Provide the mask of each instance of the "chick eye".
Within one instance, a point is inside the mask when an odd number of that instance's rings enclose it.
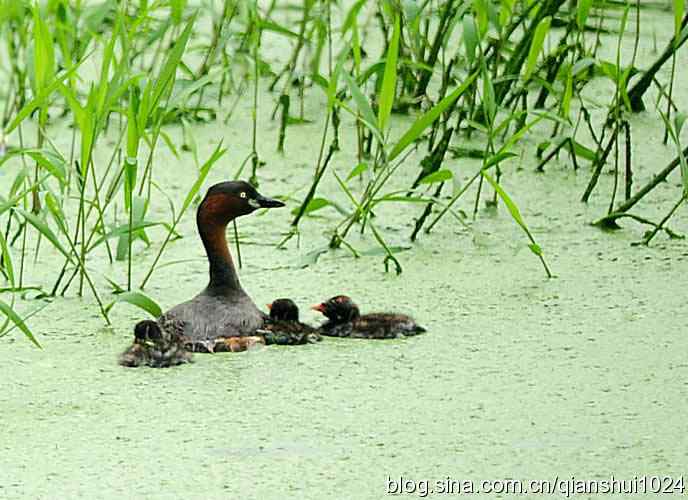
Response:
[[[240,195],[238,195],[242,198],[246,198],[247,195],[246,192],[240,192]]]

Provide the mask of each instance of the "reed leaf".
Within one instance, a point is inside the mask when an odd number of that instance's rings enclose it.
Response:
[[[45,202],[46,206],[53,217],[60,230],[64,235],[68,235],[68,228],[66,224],[68,220],[64,212],[52,193],[48,192],[45,197]]]
[[[369,169],[369,165],[365,162],[360,162],[357,166],[353,168],[347,176],[346,179],[347,182],[353,178],[361,176],[361,175]]]
[[[551,278],[552,275],[547,265],[541,248],[534,239],[520,212],[518,207],[498,183],[485,170],[481,170],[481,174],[489,183],[507,207],[510,214],[513,219],[523,230],[529,239],[530,241],[529,248],[533,253],[539,257],[545,269],[547,276]]]
[[[396,91],[397,66],[400,32],[400,23],[399,16],[396,14],[394,22],[394,30],[387,54],[382,85],[379,97],[378,124],[379,130],[384,131],[387,125],[391,113]]]
[[[561,107],[562,111],[562,117],[567,120],[570,120],[570,113],[571,101],[573,94],[573,76],[570,68],[566,76],[566,83],[564,93],[562,99],[562,103]]]
[[[15,208],[15,210],[25,218],[27,222],[33,226],[37,230],[71,263],[73,263],[73,258],[71,254],[60,242],[58,238],[45,221],[40,218],[36,215],[20,208]]]
[[[432,173],[422,178],[419,182],[419,184],[431,184],[435,183],[444,182],[452,179],[453,175],[451,171],[446,169],[444,169]]]
[[[23,155],[27,155],[38,164],[61,184],[65,186],[67,182],[66,173],[66,162],[59,152],[48,149],[24,148],[18,148],[12,150],[2,157],[0,157],[0,166],[13,157]]]
[[[427,128],[438,119],[441,114],[445,111],[466,91],[476,78],[478,73],[476,71],[466,79],[463,83],[417,119],[402,136],[393,147],[388,156],[389,161],[393,160],[397,157],[412,143],[418,139]]]
[[[37,96],[54,79],[55,63],[53,40],[48,28],[39,11],[39,6],[37,5],[33,8],[34,28],[34,92]]]
[[[502,162],[509,158],[518,156],[514,153],[509,151],[499,151],[499,152],[487,158],[483,166],[483,170],[486,170],[493,166]]]
[[[6,303],[0,299],[0,312],[4,314],[17,328],[19,328],[30,341],[39,348],[43,348],[42,347],[34,335],[25,323],[23,319]]]
[[[39,107],[43,106],[52,94],[52,93],[56,91],[63,81],[71,76],[86,59],[85,58],[77,64],[72,66],[69,70],[62,73],[41,91],[31,100],[22,107],[11,122],[5,127],[4,132],[6,135],[10,133]]]
[[[528,81],[535,70],[539,54],[542,52],[545,39],[549,31],[552,19],[550,15],[541,20],[538,24],[535,30],[527,58],[524,76],[524,80]]]
[[[492,126],[497,112],[497,105],[494,87],[491,76],[487,69],[485,61],[481,60],[483,87],[483,109],[487,120],[488,126]]]
[[[373,110],[364,94],[351,76],[346,71],[341,74],[348,85],[357,108],[359,112],[364,120],[364,123],[377,132],[380,133],[380,129]]]
[[[213,153],[211,155],[201,167],[199,171],[199,175],[189,191],[183,203],[178,217],[181,217],[186,211],[197,194],[215,163],[222,157],[227,150],[226,148],[222,148],[222,141],[220,141]]]
[[[150,112],[158,106],[161,101],[163,94],[168,94],[171,90],[179,64],[186,48],[187,43],[192,32],[196,17],[194,14],[189,20],[185,28],[170,51],[167,58],[153,87],[151,100],[149,106],[146,110],[146,116],[149,116]],[[142,130],[145,126],[145,123],[138,122]]]
[[[130,211],[132,193],[135,187],[136,183],[138,160],[138,150],[141,137],[136,118],[139,104],[138,99],[138,95],[133,88],[130,91],[129,104],[127,118],[127,136],[126,157],[124,163],[124,180],[125,178],[124,188],[125,210]]]
[[[593,0],[578,0],[576,10],[576,18],[578,29],[582,31],[585,27],[588,18],[589,12],[593,2]]]
[[[680,42],[681,36],[681,30],[682,20],[684,16],[685,6],[685,0],[673,0],[674,22],[674,28],[675,26],[674,35],[676,43]]]
[[[311,213],[315,212],[332,204],[329,200],[321,197],[317,197],[310,200],[303,212],[303,215],[307,215]],[[292,210],[292,214],[295,215],[301,210],[300,207],[296,207]]]
[[[169,230],[171,226],[167,223],[159,222],[145,221],[140,219],[137,221],[133,222],[131,228],[128,223],[119,225],[108,231],[92,242],[88,248],[89,252],[102,244],[107,240],[114,238],[119,238],[128,234],[130,230],[135,233],[150,227],[163,226]]]
[[[3,270],[11,287],[15,287],[15,278],[11,252],[3,233],[0,230],[0,266]]]
[[[139,291],[131,291],[118,294],[112,302],[105,307],[106,311],[109,312],[116,304],[123,303],[127,303],[135,306],[149,313],[152,317],[157,318],[162,315],[162,310],[159,304],[153,299],[144,293]]]
[[[473,16],[469,15],[465,15],[462,22],[463,26],[463,39],[469,64],[474,65],[476,49],[480,40],[479,40],[475,24],[475,20]]]

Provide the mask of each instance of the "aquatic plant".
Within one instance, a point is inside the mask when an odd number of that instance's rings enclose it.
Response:
[[[5,174],[0,199],[0,268],[2,332],[15,327],[37,342],[16,308],[16,295],[37,287],[42,296],[91,293],[105,322],[114,303],[127,302],[155,314],[158,304],[141,291],[155,272],[180,223],[198,197],[207,175],[226,150],[219,144],[205,161],[200,160],[191,127],[201,121],[230,120],[240,99],[251,99],[251,152],[238,163],[234,178],[245,175],[258,185],[268,134],[257,125],[261,84],[274,93],[272,118],[277,121],[275,149],[289,155],[291,129],[310,122],[322,123],[322,132],[314,148],[311,181],[296,203],[289,231],[278,245],[285,247],[320,210],[334,206],[340,219],[328,226],[327,242],[312,255],[343,247],[355,257],[362,254],[351,234],[355,229],[379,246],[385,269],[404,270],[398,247],[388,243],[382,217],[386,207],[401,204],[417,208],[408,238],[412,241],[455,224],[473,226],[457,205],[470,195],[473,219],[479,216],[481,206],[502,207],[524,233],[524,243],[540,261],[547,276],[553,274],[518,204],[519,193],[508,193],[504,184],[518,160],[543,174],[563,152],[575,170],[589,171],[589,182],[581,198],[586,203],[596,192],[603,169],[612,167],[613,179],[606,210],[594,223],[603,228],[618,228],[619,219],[629,218],[652,227],[641,242],[649,244],[660,231],[678,237],[667,225],[688,194],[688,150],[680,136],[686,117],[673,100],[678,59],[688,39],[688,17],[683,0],[672,0],[674,28],[662,51],[647,69],[640,68],[637,58],[641,18],[654,5],[626,2],[543,0],[429,0],[413,2],[358,0],[338,4],[329,0],[271,1],[265,6],[245,0],[211,0],[198,5],[182,0],[92,2],[0,0],[0,95],[3,103],[0,137],[0,173]],[[646,109],[649,89],[657,89],[652,116],[676,150],[676,158],[638,190],[634,185],[632,113]],[[197,178],[182,200],[171,199],[157,184],[159,147],[163,146],[178,158],[188,153]],[[632,210],[676,168],[684,181],[671,207],[658,223]],[[36,286],[26,287],[25,268],[49,245],[63,258],[62,266]],[[154,260],[137,289],[132,279],[137,264],[133,246],[138,242],[156,247]],[[331,168],[344,144],[354,144],[357,160],[345,176]],[[272,64],[262,42],[267,33],[290,50],[284,60]],[[171,216],[166,220],[153,217],[149,205],[155,192],[168,197]],[[95,271],[103,262],[126,267],[126,284],[119,284]],[[583,92],[591,81],[604,82],[611,99],[596,104]],[[304,101],[309,95],[322,92],[326,103],[319,115],[306,116]],[[616,43],[613,62],[598,55],[602,39]],[[325,182],[340,190],[346,205],[320,193]],[[180,126],[185,144],[180,147],[169,133],[171,127]],[[115,301],[102,299],[104,281],[116,291]],[[604,119],[594,118],[590,110],[601,103],[607,108]],[[669,82],[662,82],[660,70],[671,64]],[[622,56],[628,43],[634,44],[630,60]],[[470,176],[459,185],[457,166]],[[63,139],[66,122],[70,135],[67,148]],[[536,138],[535,152],[523,143]],[[153,227],[165,229],[151,237]]]

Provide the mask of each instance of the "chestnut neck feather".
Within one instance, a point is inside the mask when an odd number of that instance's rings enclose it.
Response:
[[[225,215],[227,211],[221,210],[222,196],[212,196],[205,199],[199,207],[197,214],[197,224],[199,233],[206,251],[209,264],[210,281],[208,287],[210,291],[226,292],[242,289],[228,247],[225,233],[227,224],[234,219],[236,215]]]

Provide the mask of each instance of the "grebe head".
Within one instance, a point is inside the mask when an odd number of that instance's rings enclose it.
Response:
[[[334,322],[346,322],[351,321],[359,317],[360,313],[357,305],[354,303],[350,297],[343,295],[338,295],[320,304],[313,306],[312,309],[320,312],[330,320]]]
[[[291,299],[285,298],[277,299],[267,306],[270,311],[270,319],[278,321],[298,321],[299,317],[299,310],[295,303]]]
[[[259,208],[273,208],[285,206],[283,202],[263,196],[250,184],[244,181],[230,181],[218,183],[210,187],[198,210],[199,216],[199,221],[221,223],[225,224],[233,218],[249,214]]]
[[[157,322],[150,320],[143,320],[136,324],[134,333],[136,343],[144,344],[148,342],[157,342],[162,340],[162,333],[160,327]]]

